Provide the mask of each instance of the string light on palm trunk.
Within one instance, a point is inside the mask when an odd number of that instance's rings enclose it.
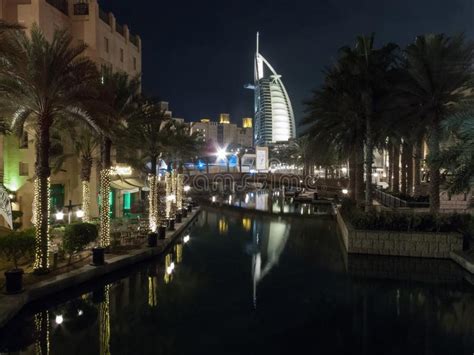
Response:
[[[82,218],[83,222],[89,223],[90,221],[90,185],[89,181],[82,181],[82,210],[84,214],[83,214]],[[77,216],[80,218],[82,217]]]
[[[100,246],[104,248],[108,247],[110,244],[110,203],[109,199],[110,189],[110,169],[103,169],[100,173],[100,192],[101,198],[100,221]]]
[[[42,181],[38,178],[35,179],[34,186],[34,203],[33,216],[35,227],[35,234],[36,240],[35,253],[34,270],[38,272],[49,270],[49,252],[50,248],[49,227],[50,205],[50,178],[48,177],[46,181],[46,186],[42,186]],[[44,195],[46,198],[46,215],[43,214],[42,209]]]

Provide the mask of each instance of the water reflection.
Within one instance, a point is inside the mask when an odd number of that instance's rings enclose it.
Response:
[[[271,271],[274,266],[278,264],[279,259],[285,247],[290,233],[291,225],[282,221],[271,221],[268,223],[263,223],[260,219],[254,222],[253,239],[252,275],[253,285],[253,304],[255,309],[257,306],[257,286],[267,274]]]
[[[462,271],[449,261],[431,260],[420,262],[397,258],[367,258],[359,256],[344,259],[332,220],[255,216],[232,211],[224,215],[204,211],[195,229],[167,251],[166,256],[140,266],[104,283],[91,285],[76,294],[66,295],[62,299],[33,308],[7,326],[0,336],[0,352],[19,354],[199,354],[245,354],[250,353],[267,354],[292,353],[296,343],[312,353],[357,354],[395,353],[400,354],[446,354],[469,353],[474,346],[474,294]],[[225,217],[227,239],[219,235],[219,221]],[[183,239],[189,235],[188,244]]]
[[[300,201],[292,197],[286,197],[280,190],[261,190],[259,191],[247,192],[234,194],[219,198],[218,196],[214,196],[210,199],[212,203],[220,203],[236,207],[281,214],[316,215],[324,215],[333,214],[332,202],[321,200],[314,202],[307,200]]]

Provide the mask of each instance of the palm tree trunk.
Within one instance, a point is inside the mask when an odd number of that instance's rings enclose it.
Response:
[[[389,162],[388,175],[388,183],[389,191],[393,191],[393,169],[394,163],[393,165],[394,157],[394,147],[392,143],[393,142],[389,142],[388,147],[388,158]]]
[[[408,145],[405,140],[402,144],[402,153],[401,162],[402,160],[401,169],[401,194],[406,195],[407,193],[407,177],[408,157],[409,157],[408,150]]]
[[[90,212],[90,180],[93,162],[92,156],[81,156],[81,173],[80,178],[81,176],[82,190],[82,209],[84,213],[83,222],[88,223],[91,221]]]
[[[149,190],[149,225],[150,231],[155,232],[158,226],[159,213],[158,208],[158,201],[159,197],[157,194],[157,178],[156,174],[157,166],[157,157],[152,155],[151,160],[151,173],[149,179],[149,185],[150,183]]]
[[[365,165],[366,172],[365,170],[366,175],[365,196],[365,211],[367,212],[371,210],[372,204],[372,176],[373,154],[373,147],[371,119],[371,114],[367,111],[366,118],[366,150],[365,154],[366,154],[365,160],[366,166]]]
[[[420,195],[421,193],[421,167],[422,153],[422,149],[423,139],[421,138],[416,141],[414,147],[414,196],[416,197]]]
[[[436,116],[432,125],[429,140],[429,157],[428,162],[430,177],[430,213],[439,213],[440,201],[439,195],[440,193],[440,168],[439,164],[437,160],[439,156],[440,132],[439,121]]]
[[[407,194],[411,196],[412,194],[413,196],[413,174],[414,170],[413,151],[413,145],[412,143],[408,143],[407,160]]]
[[[397,140],[394,145],[393,156],[393,187],[392,191],[396,193],[400,192],[400,144],[398,140]]]
[[[109,216],[110,208],[109,196],[110,190],[110,178],[111,156],[111,149],[112,141],[107,137],[103,136],[101,143],[101,162],[100,183],[101,210],[100,215],[100,246],[106,248],[110,245],[110,214]]]
[[[355,149],[352,149],[352,150],[349,157],[349,185],[350,197],[352,201],[356,201],[356,154]]]
[[[356,200],[357,206],[360,206],[364,200],[364,149],[363,142],[361,139],[357,144],[355,149],[356,153],[356,180],[355,184],[356,188]]]
[[[35,213],[36,243],[34,268],[35,272],[43,273],[49,271],[49,183],[50,172],[49,161],[50,139],[50,125],[47,118],[40,117],[38,120],[38,134],[36,144],[36,155],[35,170],[36,174],[35,189]]]

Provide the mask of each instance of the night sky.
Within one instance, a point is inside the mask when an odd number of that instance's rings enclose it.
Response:
[[[352,43],[356,35],[375,32],[377,44],[390,41],[403,45],[412,41],[416,35],[432,32],[443,32],[452,34],[464,31],[469,39],[474,39],[474,25],[473,0],[401,0],[393,1],[375,0],[371,1],[339,0],[238,0],[217,1],[103,0],[99,2],[105,10],[113,12],[120,23],[127,23],[133,32],[140,35],[143,42],[143,75],[144,91],[148,94],[169,102],[175,117],[180,117],[190,122],[205,117],[217,119],[219,112],[230,112],[233,122],[240,123],[242,117],[253,116],[253,91],[244,89],[243,85],[253,80],[253,59],[255,48],[255,34],[257,30],[261,33],[261,52],[282,77],[294,106],[297,122],[303,117],[303,100],[309,97],[311,90],[321,85],[323,68],[334,62],[339,47]]]

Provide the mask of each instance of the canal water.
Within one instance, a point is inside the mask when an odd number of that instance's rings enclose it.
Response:
[[[272,217],[215,209],[203,210],[194,227],[182,235],[166,256],[138,266],[101,282],[91,284],[31,306],[5,327],[0,336],[0,353],[20,354],[305,354],[472,354],[474,350],[474,289],[466,280],[466,273],[449,261],[354,256],[348,257],[343,251],[332,217]]]

